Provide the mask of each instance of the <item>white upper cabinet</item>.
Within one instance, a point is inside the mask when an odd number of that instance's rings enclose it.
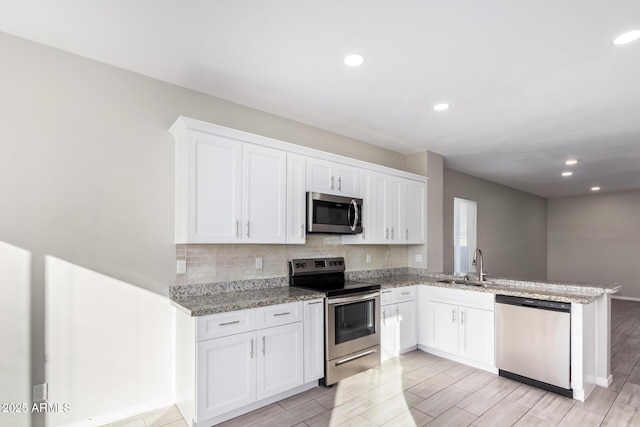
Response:
[[[359,186],[359,177],[360,169],[339,163],[313,158],[307,158],[307,191],[348,196],[353,197],[360,197]]]
[[[190,130],[176,138],[176,243],[286,243],[286,201],[287,153],[281,150],[243,142],[226,136]]]
[[[287,157],[287,243],[294,244],[304,244],[306,239],[306,200],[305,196],[306,192],[306,157],[288,152]]]
[[[406,244],[418,244],[425,243],[426,239],[425,227],[426,213],[426,183],[409,180],[405,180],[405,204],[406,212],[404,230]]]
[[[363,199],[363,233],[342,236],[342,242],[352,244],[421,244],[425,242],[426,179],[417,175],[372,164],[180,116],[170,129],[175,139],[175,242],[186,244],[237,244],[241,243],[264,244],[304,244],[306,240],[306,192],[317,192]]]
[[[248,243],[286,243],[286,152],[278,150],[251,144],[242,144],[242,241]]]
[[[219,136],[198,132],[192,132],[185,143],[177,148],[186,152],[179,154],[186,159],[185,167],[176,170],[177,177],[176,182],[176,243],[205,243],[240,242],[239,230],[241,215],[241,171],[242,165],[241,144]]]
[[[423,244],[426,240],[425,232],[426,186],[424,182],[404,178],[397,176],[364,170],[361,173],[360,183],[363,202],[363,233],[353,236],[342,236],[342,242],[346,244]]]

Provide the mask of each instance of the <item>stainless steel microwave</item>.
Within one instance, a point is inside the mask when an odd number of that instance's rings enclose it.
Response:
[[[312,192],[307,192],[307,233],[353,234],[357,234],[362,232],[362,210],[363,200],[359,198],[355,198]]]

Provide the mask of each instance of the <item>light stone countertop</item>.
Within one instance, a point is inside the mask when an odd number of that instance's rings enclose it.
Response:
[[[611,285],[600,286],[576,283],[541,281],[532,281],[496,278],[491,278],[482,286],[478,286],[463,284],[441,283],[437,280],[458,280],[463,283],[462,278],[449,275],[440,274],[424,275],[410,275],[364,278],[360,280],[371,283],[380,284],[383,289],[417,285],[421,284],[438,287],[488,293],[570,303],[589,304],[602,295],[615,293],[619,291],[621,285],[609,286]]]
[[[171,299],[173,305],[180,309],[191,316],[201,316],[213,314],[247,309],[315,299],[324,298],[325,294],[308,290],[286,286],[227,292],[219,292],[208,295],[203,295],[189,296]]]
[[[437,287],[530,298],[570,303],[589,304],[604,294],[612,294],[620,291],[621,285],[597,285],[576,283],[522,280],[492,278],[483,286],[447,283],[439,283],[438,280],[461,280],[461,278],[446,274],[428,273],[420,269],[390,269],[347,273],[348,279],[381,285],[381,289],[418,285],[422,284]],[[191,316],[199,316],[281,304],[292,302],[324,298],[324,293],[287,286],[287,278],[262,279],[197,285],[175,286],[170,289],[170,297],[172,304]]]

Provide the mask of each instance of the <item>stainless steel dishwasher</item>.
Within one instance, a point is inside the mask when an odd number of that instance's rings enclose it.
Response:
[[[496,363],[500,376],[506,377],[566,396],[572,397],[570,370],[571,355],[570,348],[570,303],[557,302],[510,296],[497,295],[495,308],[496,318]]]

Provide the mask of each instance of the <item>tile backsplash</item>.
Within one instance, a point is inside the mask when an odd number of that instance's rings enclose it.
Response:
[[[177,274],[175,285],[188,285],[226,281],[282,277],[288,276],[287,261],[293,258],[332,257],[344,257],[347,271],[355,271],[407,267],[407,245],[342,245],[340,236],[324,235],[308,235],[304,245],[186,245],[176,245],[176,260],[186,260],[186,274]],[[262,258],[262,269],[256,269],[256,258]],[[371,263],[366,263],[367,253],[371,258]]]

